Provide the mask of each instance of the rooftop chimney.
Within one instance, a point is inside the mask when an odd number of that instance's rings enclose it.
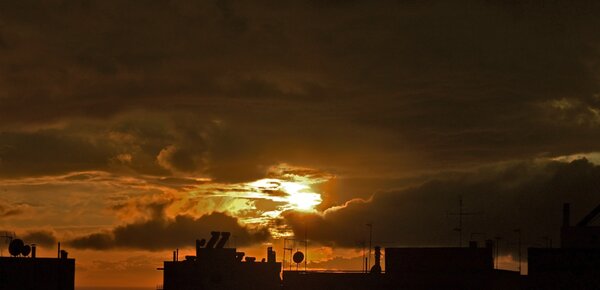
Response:
[[[377,246],[373,249],[375,249],[375,262],[370,272],[372,274],[379,274],[382,272],[381,263],[381,248],[378,246]]]
[[[276,261],[276,253],[277,252],[273,251],[272,247],[268,247],[267,252],[267,262],[271,263],[275,263]]]
[[[222,232],[221,234],[221,238],[217,244],[216,244],[215,248],[223,248],[229,239],[229,238],[231,234],[230,232]]]
[[[220,232],[214,231],[211,232],[211,237],[206,246],[207,249],[213,248],[217,242],[218,238],[219,240]]]

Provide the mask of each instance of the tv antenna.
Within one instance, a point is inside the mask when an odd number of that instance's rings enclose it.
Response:
[[[306,254],[300,251],[300,246],[304,245],[305,253],[307,250],[307,244],[308,244],[307,240],[303,240],[292,238],[284,238],[283,257],[282,268],[285,269],[286,257],[286,252],[289,252],[289,270],[292,271],[292,262],[296,263],[296,270],[298,270],[300,262],[304,261],[305,267],[304,271],[306,271],[307,264],[306,263]],[[294,249],[296,250],[294,253]]]
[[[12,242],[12,240],[16,238],[16,236],[14,232],[6,231],[0,231],[0,240],[2,243],[2,245],[0,247],[0,257],[4,256],[3,255],[3,249]]]
[[[463,203],[463,199],[461,194],[459,197],[459,201],[458,212],[448,212],[447,215],[450,216],[458,216],[458,227],[457,227],[453,230],[459,232],[459,247],[462,247],[463,227],[463,217],[468,216],[476,215],[480,215],[483,213],[481,212],[467,212],[464,210]]]

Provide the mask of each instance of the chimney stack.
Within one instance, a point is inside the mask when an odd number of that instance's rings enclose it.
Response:
[[[382,270],[381,265],[381,248],[378,246],[377,246],[373,249],[375,249],[375,262],[371,269],[370,273],[373,274],[381,274]]]
[[[271,263],[275,263],[276,261],[276,255],[275,251],[273,251],[272,247],[268,247],[267,252],[267,262]]]
[[[216,244],[215,248],[223,248],[229,239],[229,238],[231,234],[230,232],[221,232],[221,238],[217,244]]]
[[[31,258],[36,258],[36,244],[32,244],[31,247]]]
[[[215,244],[216,244],[218,239],[219,239],[221,233],[216,231],[212,231],[211,233],[211,237],[206,246],[207,250],[208,249],[214,248]]]

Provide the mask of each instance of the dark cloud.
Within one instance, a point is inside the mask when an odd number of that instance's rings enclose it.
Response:
[[[27,213],[31,211],[32,206],[31,205],[27,203],[17,202],[11,202],[0,198],[0,217],[7,218],[22,215]]]
[[[195,239],[210,237],[210,231],[230,231],[236,244],[242,246],[264,241],[271,236],[265,228],[253,231],[241,226],[236,219],[225,214],[215,212],[198,218],[182,215],[178,215],[172,219],[161,216],[155,216],[148,220],[115,227],[111,231],[95,233],[85,236],[72,239],[68,243],[72,248],[102,250],[114,248],[142,249],[151,251],[187,247],[193,246]]]
[[[39,246],[50,248],[56,244],[57,240],[55,235],[52,231],[42,230],[37,231],[31,231],[27,232],[20,237],[27,243],[34,243]]]
[[[1,142],[0,149],[0,175],[9,177],[33,175],[54,174],[80,170],[107,169],[108,161],[110,154],[108,148],[100,144],[96,144],[78,136],[74,136],[64,135],[62,131],[50,130],[36,133],[18,133],[0,132],[0,138]]]
[[[81,4],[52,2],[1,3],[2,31],[0,114],[2,171],[19,174],[110,168],[127,161],[127,168],[158,175],[181,174],[204,174],[223,181],[249,180],[261,176],[269,165],[281,162],[352,172],[370,172],[395,174],[462,167],[534,156],[555,156],[596,150],[600,144],[598,134],[600,102],[598,82],[599,4],[589,1],[570,3],[555,0],[550,3],[479,1],[440,2],[385,1],[376,3],[364,1],[322,3],[294,1],[248,3],[241,1],[180,1],[144,3],[143,8],[134,3],[94,1]],[[114,147],[97,136],[106,133],[107,123],[117,133],[133,138]],[[96,127],[78,126],[84,120],[97,120]],[[60,126],[56,131],[39,131],[49,126]],[[214,120],[222,126],[217,130],[211,125]],[[34,166],[32,160],[43,160]]]
[[[369,234],[365,224],[373,222],[374,242],[383,246],[396,245],[408,246],[441,245],[450,246],[458,244],[458,233],[454,230],[458,225],[458,217],[446,215],[450,212],[457,212],[459,196],[463,196],[465,211],[482,213],[464,217],[463,243],[469,240],[472,233],[486,233],[474,235],[474,239],[481,241],[486,237],[492,239],[497,236],[502,236],[504,250],[516,250],[517,234],[513,231],[519,227],[523,232],[524,246],[544,245],[544,236],[548,236],[558,243],[563,202],[572,203],[574,221],[578,220],[600,203],[600,167],[589,162],[584,158],[569,163],[557,162],[518,162],[467,173],[460,173],[444,179],[432,180],[416,187],[394,192],[380,192],[374,195],[371,201],[356,200],[348,202],[345,207],[327,212],[323,216],[289,213],[286,218],[296,232],[303,235],[306,222],[310,239],[324,244],[348,247],[356,247],[358,241],[364,240]]]

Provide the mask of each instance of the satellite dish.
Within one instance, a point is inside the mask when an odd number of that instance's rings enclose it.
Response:
[[[20,239],[15,239],[11,241],[9,245],[9,253],[13,256],[17,256],[22,253],[22,249],[24,246],[24,242]]]
[[[31,246],[29,245],[24,245],[21,250],[21,254],[26,257],[27,256],[31,253]]]
[[[293,261],[298,264],[302,262],[304,259],[304,254],[302,252],[298,251],[295,253],[294,253],[293,257]]]

